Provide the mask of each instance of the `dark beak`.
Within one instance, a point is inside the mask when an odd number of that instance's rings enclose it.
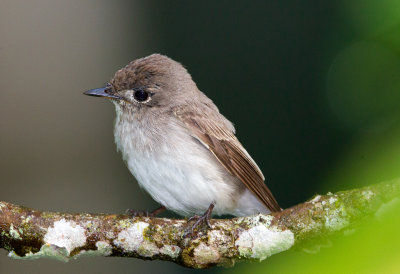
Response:
[[[110,90],[110,87],[106,86],[107,87],[98,88],[89,90],[84,92],[85,95],[100,97],[110,98],[119,99],[120,99],[120,97],[106,92]]]

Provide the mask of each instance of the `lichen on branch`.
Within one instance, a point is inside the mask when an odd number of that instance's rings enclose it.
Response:
[[[84,256],[109,256],[132,257],[150,260],[168,260],[192,268],[204,268],[217,265],[232,266],[235,262],[243,260],[263,260],[272,255],[303,244],[309,241],[351,228],[361,219],[379,212],[386,204],[400,195],[400,178],[388,182],[353,190],[339,192],[335,194],[317,195],[306,202],[276,213],[229,219],[211,219],[212,228],[202,228],[193,235],[188,232],[190,225],[184,220],[160,218],[138,217],[133,218],[127,215],[88,214],[73,214],[53,212],[42,212],[5,202],[0,202],[0,248],[8,249],[10,257],[20,259],[55,258],[63,261]]]

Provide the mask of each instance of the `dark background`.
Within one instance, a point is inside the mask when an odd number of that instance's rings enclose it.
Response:
[[[101,86],[111,78],[115,71],[134,59],[154,53],[162,53],[184,64],[198,85],[216,104],[222,113],[235,124],[238,137],[263,171],[268,185],[283,208],[303,201],[315,194],[355,187],[399,176],[399,93],[400,81],[399,37],[399,5],[394,1],[171,1],[24,1],[0,0],[0,175],[0,199],[42,210],[85,212],[123,213],[127,208],[151,209],[157,206],[137,185],[116,151],[113,139],[114,108],[109,102],[81,95],[85,90]],[[4,250],[0,250],[0,273],[99,273],[184,272],[193,271],[165,262],[148,262],[132,259],[110,258],[85,258],[65,264],[51,260],[19,261],[9,259]],[[242,263],[240,271],[251,269],[252,264]],[[223,269],[212,269],[207,272],[217,272]],[[262,264],[268,268],[268,260]]]

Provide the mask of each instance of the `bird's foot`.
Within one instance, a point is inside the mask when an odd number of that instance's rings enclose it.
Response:
[[[202,226],[206,226],[206,228],[212,228],[211,223],[210,225],[210,220],[213,208],[214,208],[215,204],[213,203],[211,203],[209,207],[206,211],[202,216],[196,215],[195,215],[188,219],[188,223],[192,221],[195,221],[193,225],[187,228],[185,232],[185,236],[189,235],[193,238],[196,234],[196,230],[197,232],[201,225]]]
[[[162,212],[166,210],[167,209],[163,206],[160,207],[155,210],[150,212],[148,211],[143,211],[131,209],[127,209],[126,212],[128,214],[132,216],[133,217],[154,217]]]

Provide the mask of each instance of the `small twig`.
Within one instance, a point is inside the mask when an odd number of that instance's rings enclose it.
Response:
[[[150,260],[160,259],[174,262],[191,268],[202,268],[218,265],[228,266],[239,260],[262,260],[274,254],[287,250],[296,245],[300,245],[309,240],[348,229],[365,216],[373,214],[384,204],[400,195],[400,179],[363,188],[324,195],[318,195],[306,202],[277,213],[230,219],[211,219],[212,228],[200,230],[195,238],[183,236],[187,227],[186,220],[140,217],[133,218],[127,215],[83,214],[72,214],[53,212],[42,212],[0,201],[0,247],[9,250],[9,257],[30,259],[48,257],[64,260],[85,256],[109,256],[132,257]]]

